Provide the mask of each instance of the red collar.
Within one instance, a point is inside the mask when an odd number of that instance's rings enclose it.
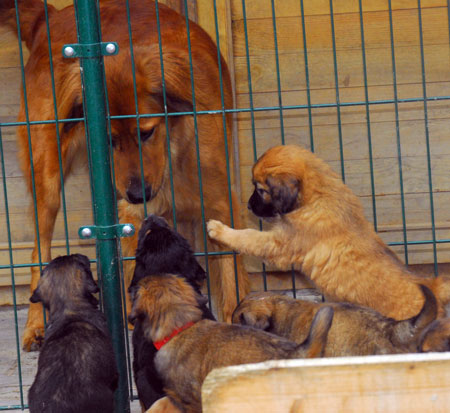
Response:
[[[174,337],[181,332],[190,327],[194,325],[194,322],[191,321],[179,328],[173,330],[172,333],[167,336],[161,340],[153,343],[156,349],[159,350],[166,344]]]

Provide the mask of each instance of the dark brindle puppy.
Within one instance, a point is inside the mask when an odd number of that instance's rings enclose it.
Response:
[[[118,376],[114,354],[105,318],[98,308],[98,300],[92,295],[99,290],[92,276],[89,261],[85,255],[76,254],[59,257],[51,261],[44,270],[38,285],[30,299],[31,303],[42,302],[48,311],[48,321],[44,342],[38,359],[38,372],[28,394],[30,412],[63,413],[107,413],[113,412],[114,392],[117,387]]]
[[[236,309],[233,315],[233,322],[258,328],[279,335],[295,342],[300,343],[306,338],[314,316],[324,306],[331,306],[334,310],[334,317],[325,348],[324,357],[404,353],[418,351],[418,347],[421,333],[436,317],[437,311],[437,305],[435,297],[429,289],[422,286],[425,302],[424,306],[418,315],[410,319],[399,321],[385,317],[373,310],[368,308],[346,303],[317,303],[303,300],[299,300],[283,295],[268,292],[252,294],[244,299]]]
[[[139,232],[135,271],[129,290],[130,294],[135,295],[139,281],[154,274],[171,273],[184,277],[193,289],[200,295],[200,288],[206,277],[205,271],[198,263],[188,242],[179,234],[170,228],[166,221],[162,218],[151,214],[143,223]],[[142,321],[138,317],[134,324],[133,339],[133,372],[140,402],[143,408],[147,409],[158,399],[164,396],[163,385],[154,365],[154,358],[157,351],[151,340],[145,337]],[[206,302],[202,302],[201,309],[204,318],[214,320],[214,317],[206,305]]]
[[[333,316],[333,308],[325,307],[318,312],[311,325],[311,330],[306,340],[300,345],[281,337],[250,327],[227,324],[205,319],[202,310],[205,300],[183,277],[167,274],[157,276],[147,277],[140,281],[139,288],[134,296],[133,305],[129,318],[131,323],[140,320],[145,337],[154,343],[159,350],[155,358],[155,367],[163,379],[165,391],[173,403],[184,412],[201,412],[201,386],[206,376],[212,369],[225,366],[260,362],[272,359],[285,359],[311,357],[318,357],[322,355]]]

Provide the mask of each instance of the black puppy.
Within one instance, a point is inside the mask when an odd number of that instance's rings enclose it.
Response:
[[[30,298],[31,303],[42,302],[48,311],[49,322],[46,329],[44,342],[38,360],[38,372],[28,394],[30,412],[61,413],[112,413],[114,405],[114,393],[118,383],[118,376],[113,349],[105,318],[98,308],[98,300],[92,295],[99,290],[92,276],[88,258],[80,253],[67,256],[61,256],[51,261],[43,271],[37,287]]]
[[[129,290],[133,300],[137,289],[139,281],[146,277],[163,273],[168,273],[182,276],[200,295],[200,288],[206,277],[206,273],[197,261],[189,244],[186,239],[169,227],[168,223],[162,218],[155,215],[150,215],[143,223],[139,232],[135,271]],[[146,410],[157,400],[164,396],[163,383],[155,368],[154,361],[157,351],[152,342],[147,340],[143,332],[142,319],[133,320],[134,328],[132,340],[133,346],[133,372],[140,402]],[[215,320],[206,303],[201,306],[204,318]]]

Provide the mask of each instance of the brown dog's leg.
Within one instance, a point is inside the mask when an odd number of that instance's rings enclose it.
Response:
[[[209,259],[209,266],[210,282],[213,310],[219,320],[224,322],[231,323],[231,317],[234,310],[238,304],[237,289],[236,282],[239,287],[239,300],[241,300],[249,293],[249,287],[248,276],[244,267],[240,256],[236,254],[236,265],[232,254],[216,257]],[[225,250],[221,246],[211,243],[212,248],[209,249],[216,252]]]
[[[118,207],[119,221],[122,223],[128,223],[133,225],[135,229],[135,234],[131,237],[125,237],[121,239],[122,252],[122,256],[126,257],[135,255],[138,241],[138,233],[144,218],[144,211],[142,205],[133,205],[124,200],[120,200],[118,203]],[[125,293],[125,300],[127,315],[128,315],[131,309],[131,302],[130,297],[127,291],[134,273],[135,264],[135,260],[127,260],[123,262],[123,270]],[[133,329],[132,325],[128,324],[129,329]]]
[[[60,180],[57,153],[49,144],[46,149],[47,154],[40,153],[38,148],[34,151],[35,159],[34,165],[36,194],[37,216],[39,227],[39,235],[41,258],[42,263],[51,261],[51,242],[56,218],[60,204]],[[44,335],[44,325],[42,303],[35,304],[31,303],[29,308],[27,321],[23,339],[23,347],[25,351],[30,351],[37,350],[41,345]],[[30,289],[32,293],[36,287],[40,277],[40,267],[33,267],[31,271],[31,280]],[[38,238],[36,235],[32,257],[32,263],[39,263],[39,257]],[[32,193],[30,178],[29,176],[30,193]]]
[[[210,259],[211,264],[210,275],[211,295],[212,295],[214,311],[217,314],[218,320],[230,323],[232,314],[238,303],[237,291],[238,291],[240,301],[250,292],[250,285],[248,275],[244,267],[241,256],[237,255],[235,259],[233,255],[224,255]],[[212,216],[217,218],[220,216],[224,221],[229,222],[230,220],[229,206],[224,204],[220,210],[213,212]],[[241,227],[238,205],[235,194],[233,192],[233,211],[234,225],[237,229]],[[214,241],[209,240],[208,244],[213,251],[223,251],[227,249],[218,243]],[[221,204],[217,203],[216,208]]]

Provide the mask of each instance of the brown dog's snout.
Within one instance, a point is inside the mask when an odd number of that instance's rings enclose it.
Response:
[[[150,184],[145,183],[145,196],[143,196],[143,192],[142,181],[139,177],[131,177],[129,185],[126,191],[127,199],[133,204],[138,204],[149,201],[151,198],[152,192],[152,188]]]

